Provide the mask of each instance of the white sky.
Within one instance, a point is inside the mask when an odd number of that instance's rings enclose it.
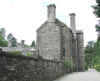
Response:
[[[0,28],[3,27],[5,28],[7,33],[5,34],[12,33],[18,40],[19,43],[22,39],[26,41],[26,43],[30,45],[32,41],[32,40],[36,40],[36,29],[41,26],[40,25],[46,21],[47,17],[47,5],[51,3],[55,3],[56,7],[56,12],[57,18],[65,23],[69,26],[70,22],[69,13],[73,13],[72,12],[76,13],[76,25],[77,29],[85,31],[84,32],[84,37],[85,45],[90,40],[96,40],[97,36],[96,31],[95,33],[95,28],[96,20],[97,20],[94,14],[93,13],[93,9],[91,7],[94,3],[95,5],[95,0],[0,0]]]

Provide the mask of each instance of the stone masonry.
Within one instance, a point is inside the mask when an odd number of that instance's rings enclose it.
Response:
[[[37,33],[37,45],[38,55],[39,55],[45,59],[49,59],[54,60],[63,61],[71,59],[76,65],[78,69],[79,67],[82,71],[84,66],[84,61],[83,44],[83,32],[79,32],[77,29],[76,31],[75,14],[73,13],[70,14],[70,21],[71,25],[70,28],[65,24],[56,18],[56,6],[54,4],[50,4],[48,7],[47,12],[48,17],[46,22],[39,27],[41,28],[38,28]]]
[[[76,30],[75,21],[75,14],[73,13],[70,14],[71,26],[70,28],[65,24],[56,18],[56,7],[54,4],[50,4],[48,7],[48,16],[47,21],[42,24],[40,28],[37,29],[37,42],[35,52],[36,56],[25,56],[18,54],[19,55],[14,54],[10,54],[7,52],[3,52],[0,48],[0,81],[51,81],[57,79],[57,78],[62,76],[66,73],[71,72],[71,70],[73,67],[75,72],[77,67],[77,71],[83,71],[84,69],[84,58],[83,41],[83,32],[78,30]],[[70,60],[75,64],[75,68],[73,65],[72,68],[68,66],[66,67],[65,61],[67,61]],[[7,50],[9,49],[3,48],[3,50]],[[27,51],[30,49],[26,49]],[[17,49],[20,50],[21,52],[21,49]],[[23,49],[25,49],[24,47]],[[68,69],[69,67],[69,71]]]
[[[40,58],[42,57],[36,57],[38,58],[31,57],[20,55],[9,54],[9,53],[1,51],[1,48],[0,51],[0,81],[52,81],[62,76],[66,73],[68,73],[67,68],[64,67],[64,63],[59,61],[47,60]]]

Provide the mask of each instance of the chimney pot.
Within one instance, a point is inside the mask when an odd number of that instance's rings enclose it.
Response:
[[[76,29],[75,16],[76,16],[75,13],[71,13],[69,14],[70,16],[70,26],[72,30],[73,33],[76,33]]]
[[[48,22],[55,22],[56,16],[56,8],[55,4],[51,4],[49,5],[48,6]]]

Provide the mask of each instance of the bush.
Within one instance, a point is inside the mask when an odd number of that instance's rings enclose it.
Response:
[[[75,64],[71,61],[73,60],[68,60],[64,62],[64,66],[65,66],[67,72],[72,72],[76,71]]]
[[[27,56],[31,56],[33,55],[29,52],[25,55]]]
[[[68,60],[64,62],[64,66],[67,68],[75,68],[75,64],[72,64],[74,63],[70,60]]]
[[[21,51],[12,51],[7,53],[10,53],[8,54],[15,55],[22,55]]]
[[[100,64],[96,65],[94,65],[94,68],[98,71],[100,72]]]

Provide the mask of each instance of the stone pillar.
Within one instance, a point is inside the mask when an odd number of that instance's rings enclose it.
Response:
[[[47,15],[48,13],[48,22],[55,22],[56,16],[56,6],[54,4],[50,4],[49,6],[48,4],[48,10]]]
[[[76,28],[75,17],[75,13],[71,13],[70,16],[70,26],[74,35],[76,36]]]
[[[12,47],[12,43],[10,39],[8,42],[8,47]]]
[[[78,64],[79,66],[78,67],[79,71],[84,71],[84,46],[83,33],[82,31],[77,31],[77,54]]]
[[[23,40],[21,40],[21,47],[24,48],[25,41]]]

